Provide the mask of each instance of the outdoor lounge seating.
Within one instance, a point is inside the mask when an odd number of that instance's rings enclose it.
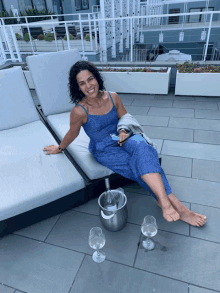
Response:
[[[51,129],[58,138],[61,141],[69,129],[70,121],[70,111],[76,105],[69,102],[70,100],[68,90],[68,77],[69,71],[72,65],[79,60],[81,60],[80,55],[78,50],[72,50],[68,51],[64,51],[39,55],[31,57],[27,57],[27,62],[35,87],[36,92],[40,102],[44,116]],[[67,148],[67,150],[86,175],[91,180],[102,178],[110,175],[114,173],[113,171],[97,162],[89,151],[88,148],[90,139],[89,139],[82,126],[79,135]]]
[[[44,34],[42,27],[30,27],[29,30],[30,28],[30,33],[33,38],[36,39],[37,39],[37,38],[40,34]],[[26,32],[27,33],[28,33],[28,29],[26,27],[22,27],[22,31],[24,36]]]
[[[21,67],[16,67],[0,71],[1,86],[0,91],[0,115],[1,119],[0,126],[0,141],[1,159],[0,163],[1,175],[0,181],[1,191],[0,224],[0,237],[41,221],[87,202],[91,198],[99,196],[105,189],[105,184],[104,180],[90,184],[89,179],[69,155],[68,152],[56,155],[48,156],[43,152],[43,148],[48,145],[57,145],[58,143],[51,133],[44,121],[36,109],[33,101]],[[88,138],[82,129],[81,135],[75,144],[72,151],[91,179],[94,171],[96,177],[101,177],[115,173],[96,162],[90,163],[93,159],[91,154],[86,152],[86,147],[88,147]],[[55,104],[65,112],[55,115],[50,115],[49,120],[54,128],[58,130],[59,136],[68,128],[69,120],[69,112],[65,113],[70,106],[66,103],[65,99],[61,99],[59,104],[55,94],[52,104],[48,104],[47,110],[49,111],[49,106],[53,104],[53,110],[56,109]],[[114,188],[128,184],[129,180],[117,174],[113,174],[111,187]],[[71,64],[71,59],[69,53],[69,64]],[[63,71],[64,79],[65,75]]]
[[[63,38],[66,34],[66,28],[63,26],[56,27],[58,26],[55,27],[55,32],[57,33],[57,37],[59,40],[59,38],[63,39]],[[75,38],[77,35],[77,34],[76,30],[74,26],[68,26],[69,35],[70,34],[72,34]]]
[[[0,220],[0,237],[23,227],[32,224],[66,210],[66,206],[73,207],[80,205],[88,200],[85,181],[74,166],[64,154],[60,154],[56,156],[46,156],[42,149],[47,145],[57,144],[55,140],[44,124],[41,120],[36,109],[23,74],[21,67],[16,67],[9,69],[0,71],[1,86],[0,89],[0,122],[0,141],[1,159],[0,163],[1,175],[0,181],[1,191]],[[21,217],[15,217],[22,213]]]

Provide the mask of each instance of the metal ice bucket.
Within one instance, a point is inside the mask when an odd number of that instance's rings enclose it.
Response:
[[[127,198],[122,188],[118,188],[120,189],[113,190],[109,190],[102,193],[98,199],[99,209],[99,213],[101,221],[103,225],[107,230],[112,231],[117,231],[123,229],[127,222],[128,213],[127,208]],[[110,191],[110,196],[109,194]]]

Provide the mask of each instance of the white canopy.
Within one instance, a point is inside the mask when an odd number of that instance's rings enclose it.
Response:
[[[176,50],[172,50],[170,51],[168,52],[170,53],[167,53],[159,55],[158,56],[155,61],[155,62],[158,61],[169,61],[173,62],[178,61],[192,61],[192,59],[191,55],[186,54],[179,52],[181,51]]]

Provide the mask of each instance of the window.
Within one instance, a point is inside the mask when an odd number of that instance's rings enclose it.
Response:
[[[174,17],[169,17],[169,19],[168,24],[172,24],[179,23],[179,16],[172,16]],[[169,14],[173,14],[180,13],[180,9],[178,8],[176,9],[171,9],[169,10]]]
[[[210,15],[207,15],[207,18],[205,14],[201,15],[202,14],[198,14],[196,15],[191,15],[193,16],[189,15],[188,23],[189,22],[203,22],[205,21],[205,17],[206,17],[206,21],[209,21],[210,19]],[[204,7],[202,8],[193,8],[189,9],[189,12],[202,12],[206,11],[206,8]],[[208,11],[214,11],[214,7],[210,7],[209,6]]]
[[[89,9],[89,0],[75,0],[75,4],[76,10],[84,10]]]
[[[20,11],[24,13],[26,11],[24,10],[33,9],[35,7],[39,10],[47,9],[46,2],[45,0],[18,0],[19,7]]]

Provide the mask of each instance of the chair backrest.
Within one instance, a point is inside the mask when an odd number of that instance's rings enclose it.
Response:
[[[33,38],[37,39],[37,37],[41,34],[43,34],[43,30],[42,27],[30,27],[30,33]],[[22,28],[23,34],[28,33],[28,29],[25,27]]]
[[[32,56],[27,57],[26,59],[35,88],[38,97],[44,114],[46,116],[70,111],[76,104],[70,103],[70,99],[68,89],[68,85],[69,71],[73,64],[81,59],[78,49],[74,49],[74,50],[55,52]]]
[[[17,66],[9,69],[0,70],[0,130],[4,130],[16,127],[39,120],[39,115],[37,111],[35,106],[27,84],[21,67]]]
[[[62,38],[66,35],[66,31],[65,27],[55,27],[55,32],[57,33],[57,37],[62,37]],[[68,29],[70,35],[71,33],[74,37],[77,36],[76,30],[74,26],[69,26]]]

